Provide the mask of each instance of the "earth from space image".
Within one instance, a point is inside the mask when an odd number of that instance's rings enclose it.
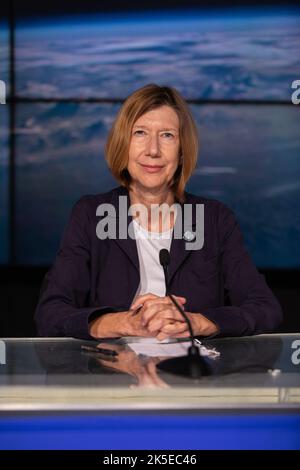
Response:
[[[245,13],[214,12],[210,14],[197,11],[149,14],[103,15],[52,18],[16,23],[16,96],[32,99],[16,105],[16,189],[17,257],[20,263],[46,264],[51,262],[57,250],[60,237],[73,204],[83,195],[104,192],[118,185],[108,171],[104,157],[104,147],[107,134],[123,99],[136,89],[148,83],[167,84],[175,87],[188,99],[199,129],[200,149],[198,166],[187,187],[189,192],[221,200],[235,211],[244,233],[246,242],[255,262],[262,267],[295,267],[300,265],[300,175],[299,109],[287,104],[291,99],[291,83],[300,76],[300,13],[284,11],[264,12],[253,9]],[[0,34],[0,78],[8,76],[7,30],[4,25]],[[5,200],[8,190],[8,152],[0,151],[0,179],[1,195]],[[7,142],[8,112],[0,109],[0,141]],[[7,224],[7,214],[0,203],[0,218]],[[4,238],[1,238],[0,259],[3,254]],[[54,99],[46,103],[42,99]]]

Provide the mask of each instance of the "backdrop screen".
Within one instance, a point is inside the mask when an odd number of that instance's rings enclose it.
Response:
[[[9,248],[8,243],[8,225],[9,221],[8,217],[9,195],[9,189],[8,185],[9,177],[9,170],[8,161],[9,157],[8,138],[8,108],[6,104],[0,104],[0,264],[4,264],[8,262],[8,252]],[[6,95],[8,91],[8,59],[9,55],[8,38],[8,23],[0,18],[0,79],[3,83],[1,85],[2,93],[5,86]]]
[[[117,185],[106,168],[103,151],[108,131],[123,99],[135,89],[150,82],[175,86],[189,101],[200,131],[201,145],[197,170],[186,188],[193,193],[221,200],[234,209],[241,224],[249,250],[258,266],[266,268],[283,268],[300,267],[300,162],[299,107],[291,105],[292,82],[300,77],[300,11],[267,7],[232,10],[195,10],[140,12],[88,14],[29,19],[19,18],[16,29],[16,91],[20,100],[16,109],[16,252],[18,262],[23,264],[47,264],[52,262],[71,207],[78,198],[85,194],[104,192]],[[1,138],[5,139],[5,126],[1,125]],[[1,169],[6,158],[1,155]],[[100,99],[95,104],[87,99]]]

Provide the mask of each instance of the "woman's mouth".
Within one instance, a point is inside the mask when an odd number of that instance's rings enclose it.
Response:
[[[145,165],[141,164],[142,167],[146,172],[151,173],[156,173],[160,171],[161,169],[162,171],[163,166],[153,165]]]

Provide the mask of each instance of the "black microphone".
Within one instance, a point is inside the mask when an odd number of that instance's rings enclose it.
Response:
[[[201,357],[199,353],[199,348],[194,343],[194,335],[190,320],[182,308],[170,292],[169,287],[169,282],[168,269],[170,262],[170,252],[166,249],[161,249],[159,253],[159,259],[164,271],[166,290],[166,294],[171,300],[181,314],[187,324],[190,333],[191,345],[188,349],[188,355],[169,359],[163,361],[157,365],[158,368],[165,371],[194,378],[198,378],[204,375],[208,375],[209,372],[206,364]]]

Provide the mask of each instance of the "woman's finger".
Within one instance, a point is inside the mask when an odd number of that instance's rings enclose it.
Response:
[[[151,300],[155,300],[159,299],[161,301],[168,303],[172,303],[172,302],[168,296],[163,297],[155,296],[157,295],[151,293],[147,293],[137,297],[130,307],[130,309],[135,309],[142,305],[147,301]],[[185,297],[175,296],[174,294],[175,299],[181,304],[182,304],[186,303],[186,299]]]
[[[151,293],[146,293],[148,294],[145,294],[138,296],[132,304],[131,303],[130,309],[135,309],[143,305],[146,300],[155,299],[159,298],[160,297],[156,295]]]
[[[173,337],[178,338],[189,338],[190,336],[189,330],[186,331],[182,332],[184,333],[177,333],[173,335]]]
[[[165,316],[161,315],[156,315],[154,319],[150,320],[146,327],[147,331],[151,334],[155,334],[159,332],[170,334],[174,334],[178,332],[179,333],[187,330],[187,326],[185,322],[180,319],[176,320],[172,315],[166,315]]]
[[[142,312],[142,322],[143,326],[148,327],[150,321],[156,321],[160,320],[172,321],[170,320],[185,322],[185,321],[180,313],[173,305],[156,304],[146,309]]]
[[[185,330],[185,331],[181,333],[171,332],[166,333],[162,331],[161,331],[156,335],[156,339],[159,341],[163,341],[164,339],[171,338],[189,338],[190,336],[190,334],[188,330]]]
[[[149,333],[155,333],[162,329],[167,323],[173,322],[175,321],[172,312],[164,311],[163,312],[159,312],[155,315],[149,321],[145,326],[145,327]]]
[[[150,321],[146,327],[148,332],[153,334],[157,333],[162,330],[163,327],[172,320],[159,318],[155,318],[155,319]]]
[[[169,335],[161,332],[156,336],[156,338],[158,341],[162,341],[167,338],[169,337]]]
[[[174,324],[167,323],[163,325],[162,324],[161,331],[163,333],[175,335],[173,334],[179,334],[189,330],[186,324],[184,323],[178,322],[172,323]]]

